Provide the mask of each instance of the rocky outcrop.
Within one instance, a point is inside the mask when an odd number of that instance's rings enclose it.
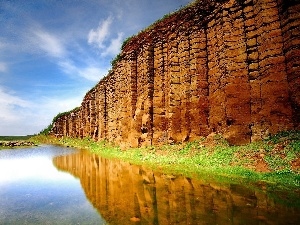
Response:
[[[107,76],[100,81],[85,97],[80,108],[75,111],[60,117],[55,122],[51,132],[57,136],[92,137],[97,140],[107,140],[125,147],[131,147],[196,139],[214,132],[221,133],[233,144],[241,144],[260,139],[267,135],[286,130],[300,129],[300,0],[284,0],[201,0],[156,23],[130,40],[124,47],[117,62]]]
[[[295,196],[290,196],[278,191],[278,195],[268,189],[272,189],[265,185],[259,190],[254,190],[248,187],[236,184],[218,184],[214,182],[209,182],[202,179],[193,179],[180,176],[170,176],[155,172],[141,166],[132,165],[126,162],[105,159],[98,156],[80,152],[72,155],[59,156],[53,159],[53,164],[59,169],[70,173],[74,176],[79,179],[87,198],[103,218],[110,224],[130,224],[130,220],[140,222],[137,224],[297,224],[300,218],[300,210],[297,206],[299,193],[295,192]],[[293,199],[295,203],[290,203]]]
[[[17,147],[32,146],[36,146],[36,144],[30,141],[0,141],[0,148],[4,148],[8,147],[10,148]]]

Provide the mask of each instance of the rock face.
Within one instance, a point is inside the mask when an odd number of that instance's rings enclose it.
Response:
[[[156,23],[130,40],[124,47],[116,64],[108,75],[86,94],[80,109],[58,118],[51,132],[58,136],[85,137],[89,136],[97,140],[106,140],[114,142],[125,147],[132,147],[170,142],[193,140],[213,132],[222,133],[232,144],[241,144],[260,139],[267,135],[286,130],[300,129],[300,0],[228,0],[201,0]]]

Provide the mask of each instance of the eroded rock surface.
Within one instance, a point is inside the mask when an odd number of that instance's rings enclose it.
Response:
[[[58,136],[89,137],[99,140],[105,139],[125,147],[131,147],[163,143],[192,140],[205,136],[213,132],[221,133],[233,144],[247,143],[281,131],[300,128],[300,0],[285,1],[281,0],[225,0],[202,0],[158,22],[150,28],[131,39],[124,47],[117,62],[110,73],[86,94],[80,108],[70,114],[61,116],[54,124],[52,133]]]

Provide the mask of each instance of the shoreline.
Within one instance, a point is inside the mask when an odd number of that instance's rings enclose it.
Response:
[[[20,141],[0,141],[0,149],[6,148],[10,148],[27,147],[36,146],[36,144],[34,142],[30,141],[22,141],[18,140]]]
[[[89,138],[79,139],[63,137],[64,138],[56,138],[51,136],[39,135],[29,139],[35,143],[56,144],[68,147],[72,147],[87,150],[106,158],[123,160],[138,165],[144,165],[154,170],[169,174],[180,175],[199,178],[207,177],[221,179],[239,180],[248,183],[264,183],[287,189],[299,189],[300,185],[300,131],[295,131],[291,132],[286,132],[273,136],[268,139],[241,146],[231,146],[219,135],[204,138],[198,141],[175,144],[171,145],[153,146],[137,148],[131,148],[123,151],[119,146],[104,142],[96,142]]]

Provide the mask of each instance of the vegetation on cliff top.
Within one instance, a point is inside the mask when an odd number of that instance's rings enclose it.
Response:
[[[75,107],[75,108],[69,111],[59,113],[53,118],[51,123],[44,129],[41,131],[40,131],[39,135],[48,135],[50,132],[52,128],[54,123],[55,123],[57,119],[63,116],[67,115],[80,109],[80,107]]]
[[[166,173],[181,174],[188,176],[199,176],[222,177],[228,179],[234,179],[247,181],[251,182],[256,181],[268,183],[287,188],[300,188],[300,131],[293,131],[289,132],[283,132],[264,140],[242,146],[231,146],[219,135],[212,135],[197,141],[171,145],[153,146],[123,150],[117,146],[104,142],[96,142],[89,138],[82,139],[66,138],[59,139],[52,137],[40,135],[31,139],[40,142],[54,144],[59,144],[71,147],[81,148],[85,148],[95,153],[107,158],[116,158],[140,165],[146,165],[155,170],[161,170]]]
[[[190,7],[194,6],[200,0],[195,0],[185,6],[183,6],[179,9],[173,12],[166,14],[161,18],[157,20],[153,23],[144,29],[140,31],[137,35],[133,35],[129,37],[126,38],[123,42],[120,50],[122,51],[125,49],[126,45],[130,43],[133,39],[137,37],[142,33],[147,32],[152,29],[156,29],[155,28],[157,25],[171,16],[174,15],[187,8]],[[60,113],[55,116],[52,121],[46,128],[42,130],[39,134],[45,135],[49,134],[54,123],[59,117],[66,115],[79,109],[79,107],[77,107],[69,111]],[[121,53],[120,53],[116,55],[116,57],[111,60],[110,63],[113,69],[119,60],[120,62],[121,57]],[[98,84],[98,83],[90,90],[90,91],[94,89]],[[109,73],[112,71],[111,70],[107,72]]]
[[[173,15],[177,14],[186,9],[193,6],[201,0],[195,0],[190,3],[184,6],[181,6],[181,8],[173,12],[170,12],[166,14],[161,18],[157,20],[153,23],[149,25],[149,26],[138,32],[138,34],[130,36],[124,39],[124,40],[121,46],[121,51],[125,50],[125,47],[130,44],[131,41],[136,38],[141,34],[147,32],[148,32],[153,29],[161,23]],[[121,58],[121,54],[120,52],[117,56],[110,61],[112,68],[116,65],[116,64]]]

